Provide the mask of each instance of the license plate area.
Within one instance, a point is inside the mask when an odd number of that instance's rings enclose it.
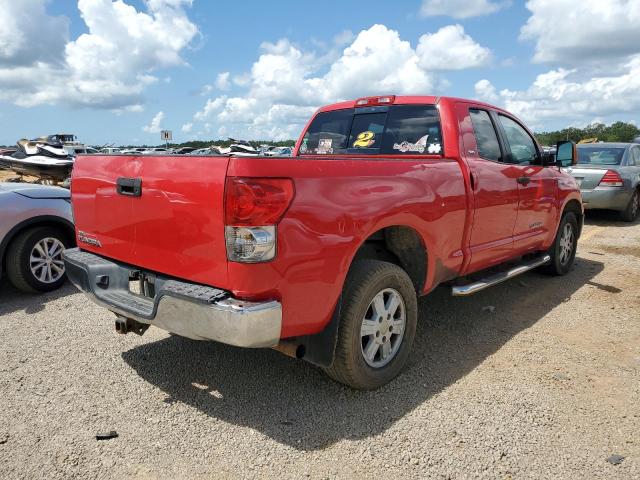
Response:
[[[155,296],[155,277],[154,275],[139,271],[131,271],[129,277],[129,292],[137,296],[153,299]]]

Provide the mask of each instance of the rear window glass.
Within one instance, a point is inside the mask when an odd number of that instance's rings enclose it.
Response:
[[[300,154],[401,154],[442,154],[443,149],[439,115],[434,105],[395,105],[387,107],[370,107],[332,111],[319,113],[314,119],[305,134],[300,148]]]
[[[608,147],[591,147],[589,148],[578,148],[578,164],[609,165],[619,165],[621,164],[625,149],[624,148]]]

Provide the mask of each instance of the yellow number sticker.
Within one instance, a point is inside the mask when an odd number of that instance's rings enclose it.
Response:
[[[356,141],[353,143],[353,147],[358,148],[366,148],[372,145],[375,141],[375,136],[374,132],[370,131],[366,131],[358,134]]]

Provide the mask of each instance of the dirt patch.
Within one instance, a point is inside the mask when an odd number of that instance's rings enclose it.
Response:
[[[604,245],[600,245],[600,244],[596,246],[602,250],[609,253],[613,253],[619,255],[626,255],[633,256],[640,259],[640,246],[626,246]]]

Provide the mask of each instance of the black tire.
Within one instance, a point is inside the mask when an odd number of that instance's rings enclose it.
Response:
[[[31,271],[30,260],[31,253],[38,242],[47,238],[54,238],[61,242],[65,248],[69,247],[71,243],[68,238],[62,230],[54,227],[33,227],[22,232],[13,239],[6,252],[6,268],[8,277],[11,283],[18,289],[25,292],[32,293],[45,292],[54,290],[60,287],[66,281],[66,274],[64,274],[54,281],[48,282],[42,281]]]
[[[575,258],[577,248],[578,236],[578,221],[575,213],[571,212],[566,212],[562,218],[553,244],[548,253],[551,257],[550,263],[542,267],[542,271],[548,274],[556,276],[562,276],[568,273],[572,268]],[[572,233],[571,248],[571,252],[567,255],[562,255],[563,246],[562,248],[563,234],[566,228],[571,228]]]
[[[376,389],[389,382],[399,374],[405,365],[414,341],[417,321],[417,299],[414,287],[407,273],[397,265],[379,260],[362,260],[354,262],[347,277],[343,291],[338,340],[333,365],[325,370],[328,375],[335,380],[355,389],[368,390]],[[375,296],[386,290],[399,294],[404,304],[405,322],[403,335],[389,333],[391,329],[386,333],[390,340],[394,334],[399,346],[392,349],[393,355],[389,354],[390,359],[385,365],[375,368],[367,363],[364,357],[363,337],[361,335],[361,326],[366,315],[370,312],[370,306]],[[368,341],[373,342],[375,338],[369,337]],[[376,355],[382,355],[382,349]]]
[[[632,196],[625,210],[620,213],[620,217],[623,221],[628,222],[633,222],[637,219],[640,212],[640,190],[636,190]]]

